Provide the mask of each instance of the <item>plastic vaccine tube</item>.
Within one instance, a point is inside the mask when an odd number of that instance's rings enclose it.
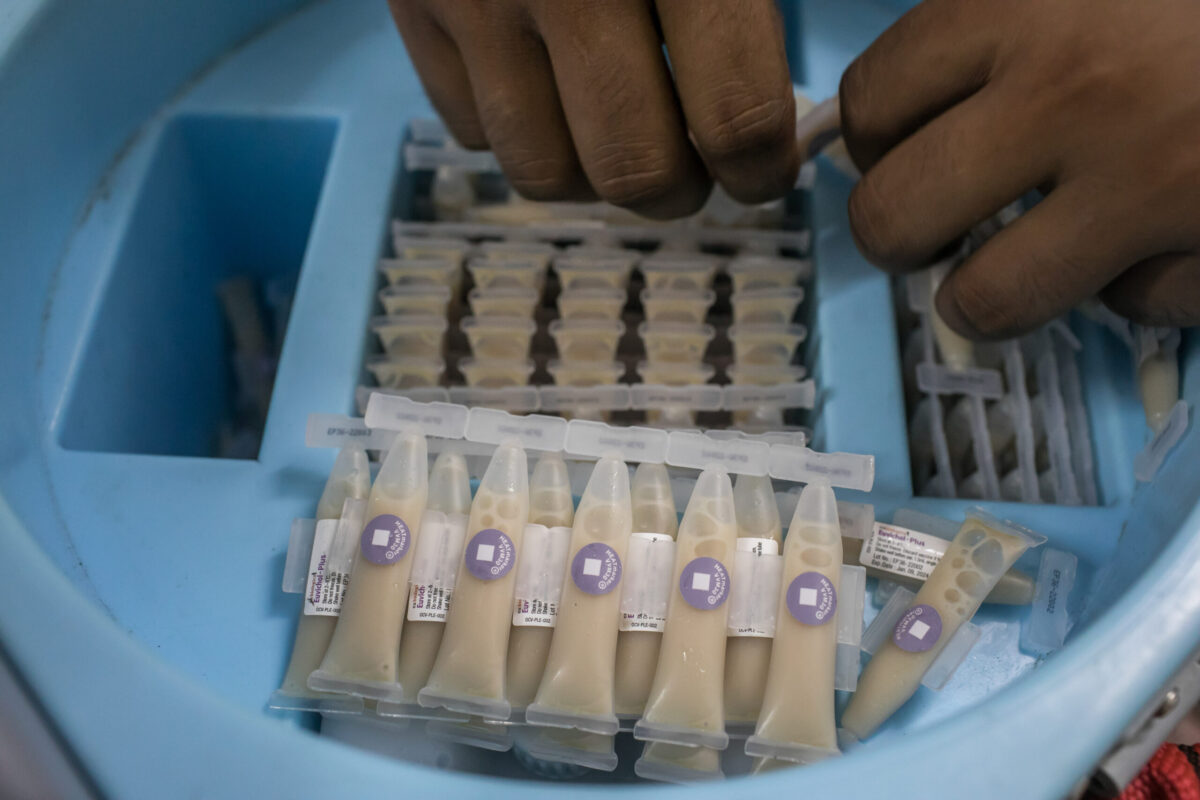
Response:
[[[582,319],[560,320],[553,321],[549,326],[549,334],[554,339],[560,358],[565,361],[610,361],[615,357],[620,339],[626,329],[623,322],[615,320],[602,320]]]
[[[519,740],[522,748],[533,758],[564,764],[571,764],[608,772],[613,771],[618,765],[613,736],[597,734],[574,729],[537,727],[521,729]]]
[[[449,286],[426,286],[409,284],[405,285],[389,286],[380,291],[378,295],[386,315],[418,314],[442,316],[446,314],[451,295]]]
[[[561,592],[562,570],[557,570],[557,574],[525,575],[535,570],[544,573],[552,558],[534,556],[530,549],[535,537],[544,535],[547,551],[551,550],[551,540],[569,540],[575,514],[567,466],[559,454],[544,454],[535,465],[530,481],[529,523],[526,528],[525,547],[518,567],[517,586],[513,618],[514,626],[510,636],[507,660],[507,697],[513,710],[523,709],[534,699],[544,671],[558,612],[543,608],[532,609],[535,613],[525,613],[524,604],[539,606],[552,605],[561,608],[561,600],[555,602],[554,597],[522,597],[523,582],[538,588],[528,594],[557,595]],[[565,556],[568,541],[554,541],[553,546],[560,546]],[[559,592],[547,591],[551,581]],[[532,620],[538,624],[517,624],[518,618],[527,623]],[[534,527],[538,528],[531,537],[529,529]]]
[[[419,525],[426,507],[428,486],[428,459],[425,436],[411,431],[398,434],[384,459],[369,496],[363,528],[337,624],[319,669],[307,678],[310,689],[353,694],[376,700],[403,700],[403,693],[398,683],[397,660],[412,562],[409,552],[419,535]]]
[[[614,709],[619,716],[636,717],[643,712],[658,663],[662,626],[665,622],[665,608],[663,617],[644,627],[638,627],[641,621],[626,616],[625,608],[633,599],[630,594],[632,575],[627,575],[623,588],[622,615],[616,648]],[[668,472],[664,464],[647,462],[639,465],[635,472],[631,486],[633,529],[631,549],[635,538],[640,539],[638,545],[646,547],[647,556],[656,555],[655,540],[659,542],[657,550],[672,550],[678,526],[678,517]]]
[[[746,754],[807,763],[839,755],[834,704],[838,630],[835,620],[842,567],[841,536],[836,499],[830,485],[810,482],[801,493],[788,532],[784,550],[784,568],[771,661],[760,714],[754,735],[746,741]]]
[[[707,324],[674,323],[664,322],[644,322],[639,325],[637,333],[642,340],[649,362],[701,363],[709,344],[715,336],[715,328]]]
[[[309,689],[307,683],[310,674],[319,666],[333,635],[338,617],[302,613],[297,628],[290,661],[278,694],[288,697],[319,698],[330,696]],[[346,499],[366,499],[370,488],[370,469],[366,451],[359,446],[345,447],[338,454],[318,504],[316,516],[318,521],[339,519]]]
[[[786,324],[791,323],[804,296],[804,288],[797,286],[757,289],[734,293],[730,298],[734,322],[741,324]]]
[[[738,475],[733,492],[738,537],[734,568],[735,593],[739,591],[735,584],[741,577],[752,583],[751,592],[770,581],[756,579],[756,562],[765,556],[772,557],[779,555],[782,531],[778,508],[770,478],[763,476]],[[727,724],[753,725],[759,717],[772,649],[770,631],[760,629],[744,634],[733,635],[732,628],[726,646],[725,671],[725,715]],[[777,593],[772,593],[769,599],[773,611],[777,602]]]
[[[1172,409],[1179,399],[1179,370],[1177,352],[1180,336],[1178,330],[1153,329],[1135,326],[1135,344],[1137,356],[1137,372],[1139,389],[1148,426],[1156,435],[1165,428]]]
[[[621,289],[603,288],[575,289],[560,292],[557,302],[560,318],[564,320],[619,320],[627,299],[627,293]]]
[[[858,687],[843,715],[842,726],[854,736],[863,740],[872,734],[916,692],[926,671],[962,625],[970,620],[999,579],[1029,547],[1040,545],[1044,538],[1013,525],[995,520],[977,509],[971,509],[950,547],[923,585],[883,646],[877,650],[859,680]]]
[[[807,338],[807,330],[804,325],[748,324],[739,323],[730,326],[726,334],[732,344],[735,358],[738,364],[772,366],[786,366],[793,358],[799,346]]]
[[[711,290],[664,290],[644,289],[640,295],[646,320],[652,322],[703,323],[709,309],[715,301],[716,294]]]
[[[646,743],[641,756],[635,764],[635,774],[643,779],[680,784],[719,780],[725,778],[720,765],[720,751],[709,747],[694,747],[652,741]]]
[[[528,471],[525,450],[508,439],[499,445],[479,484],[468,521],[467,540],[459,570],[444,634],[428,683],[417,695],[421,707],[440,708],[496,719],[507,719],[511,710],[506,697],[506,658],[511,625],[511,608],[515,583],[515,567],[528,514]]]
[[[408,611],[399,648],[398,665],[399,681],[404,690],[404,703],[411,705],[416,704],[418,691],[426,685],[442,640],[449,603],[454,588],[458,565],[462,559],[462,552],[471,504],[470,479],[466,461],[460,453],[449,450],[440,453],[429,475],[427,507],[421,522],[421,533],[414,550]]]
[[[485,359],[523,360],[528,358],[532,337],[538,327],[533,320],[502,316],[496,317],[466,317],[460,323],[460,330],[466,335],[473,354],[476,358]]]
[[[478,317],[491,317],[502,316],[526,319],[532,318],[539,299],[539,292],[533,288],[510,287],[510,288],[472,289],[468,294],[468,302],[473,314]]]
[[[724,667],[730,574],[729,568],[736,546],[736,526],[732,488],[727,474],[721,466],[703,470],[696,482],[679,529],[673,579],[657,668],[644,714],[634,727],[634,738],[724,749],[729,743],[724,727]]]
[[[527,385],[536,367],[535,362],[531,359],[462,358],[458,364],[458,369],[465,376],[468,386],[483,388],[500,388]]]
[[[530,724],[570,728],[598,734],[616,735],[619,722],[613,711],[614,664],[620,609],[622,568],[632,528],[632,504],[628,468],[621,459],[609,456],[599,459],[581,499],[571,533],[569,565],[562,592],[562,600],[545,670],[534,703],[526,709],[526,721]]]
[[[905,569],[906,573],[880,568],[868,557],[863,561],[864,539],[843,537],[843,561],[847,564],[864,566],[868,576],[890,581],[915,591],[919,590],[927,575],[941,558],[950,542],[924,533],[917,534],[921,543],[912,540],[913,531],[905,531],[901,547],[903,552],[912,554],[897,559],[894,550],[888,563],[899,569]],[[985,598],[984,603],[1004,605],[1028,605],[1034,600],[1035,582],[1031,575],[1011,567],[1000,579]],[[897,526],[884,526],[889,529],[897,530]],[[910,549],[908,541],[914,541]]]
[[[973,343],[963,337],[948,326],[937,311],[934,299],[942,281],[950,269],[950,264],[945,261],[930,268],[929,273],[930,288],[929,297],[930,306],[929,315],[935,341],[943,363],[952,370],[961,371],[973,367],[975,363]]]
[[[437,386],[445,369],[445,360],[434,357],[393,357],[385,355],[368,357],[365,365],[381,387],[402,389]]]
[[[382,316],[373,318],[370,322],[370,328],[376,333],[383,349],[389,355],[403,357],[419,356],[430,357],[438,357],[442,354],[444,337],[448,324],[445,316],[436,316],[411,314],[398,316]]]

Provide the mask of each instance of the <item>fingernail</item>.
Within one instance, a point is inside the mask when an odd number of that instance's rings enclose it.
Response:
[[[945,324],[957,333],[971,340],[979,340],[984,338],[962,311],[957,302],[954,292],[954,279],[952,273],[944,279],[935,296],[934,300],[935,310]]]

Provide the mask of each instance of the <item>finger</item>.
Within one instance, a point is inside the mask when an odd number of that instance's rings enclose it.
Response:
[[[584,171],[599,197],[650,217],[678,217],[699,210],[712,186],[702,162],[690,144],[651,13],[643,0],[612,0],[603,3],[555,0],[535,5],[534,15],[548,52],[569,126]]]
[[[1127,214],[1098,204],[1098,189],[1091,181],[1075,180],[1063,184],[1030,211],[997,234],[943,281],[936,298],[937,310],[950,327],[971,339],[1001,339],[1020,335],[1064,313],[1101,288],[1145,254],[1141,237],[1128,235]]]
[[[1159,255],[1144,260],[1123,272],[1101,291],[1101,300],[1113,311],[1143,325],[1161,327],[1186,327],[1200,325],[1200,255],[1173,253]]]
[[[488,142],[510,185],[523,196],[535,200],[594,199],[573,145],[547,53],[530,19],[513,3],[454,3],[437,3],[438,20],[457,43],[469,76],[475,104]]]
[[[859,248],[869,260],[886,269],[901,271],[927,265],[935,254],[970,229],[1048,178],[1056,167],[1049,149],[1024,144],[1038,141],[1038,130],[1011,113],[1015,99],[1009,90],[991,85],[933,120],[886,154],[856,185],[848,202],[851,228]]]
[[[942,111],[965,99],[986,84],[992,71],[998,46],[995,32],[1005,13],[1013,13],[1007,4],[964,0],[925,0],[903,16],[850,65],[843,76],[839,90],[843,133],[849,151],[857,166],[865,173],[884,153]]]
[[[684,114],[699,151],[713,177],[736,199],[750,203],[765,202],[786,194],[794,184],[800,161],[795,135],[795,108],[780,19],[775,0],[658,0],[656,7]]]
[[[432,104],[458,143],[469,149],[487,149],[488,142],[475,105],[471,86],[466,68],[453,41],[421,4],[399,0],[389,0],[389,6],[395,23],[423,86]]]

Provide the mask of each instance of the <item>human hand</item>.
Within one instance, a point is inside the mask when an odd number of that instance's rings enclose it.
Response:
[[[605,200],[651,217],[680,217],[701,208],[716,178],[735,199],[754,204],[782,196],[792,187],[800,164],[794,140],[795,112],[780,22],[774,0],[603,0],[388,0],[394,18],[429,97],[458,142],[469,149],[492,149],[512,186],[527,198],[538,200]]]
[[[1144,325],[1181,326],[1200,324],[1200,47],[1200,3],[1180,0],[925,0],[884,33],[844,74],[840,92],[842,130],[851,155],[864,174],[850,198],[850,220],[859,247],[870,260],[893,272],[924,266],[971,227],[1030,190],[1040,188],[1046,198],[970,257],[943,282],[935,303],[948,325],[970,338],[1003,338],[1027,332],[1097,293],[1114,310]]]

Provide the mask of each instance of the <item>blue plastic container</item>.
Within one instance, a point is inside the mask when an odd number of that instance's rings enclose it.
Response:
[[[435,795],[548,796],[564,787],[427,770],[324,742],[295,721],[267,717],[262,707],[286,663],[297,603],[278,591],[289,519],[310,514],[333,455],[303,447],[304,419],[312,411],[351,411],[387,218],[412,192],[398,168],[406,120],[432,114],[380,0],[172,3],[9,0],[0,19],[0,544],[0,645],[91,779],[109,797],[395,795],[399,791]],[[1036,528],[1081,558],[1083,612],[1067,647],[1041,664],[1017,651],[1018,609],[984,609],[982,640],[944,692],[921,691],[870,745],[846,759],[754,778],[757,792],[856,798],[1059,798],[1098,761],[1134,715],[1156,696],[1200,640],[1200,439],[1192,430],[1152,485],[1134,487],[1131,464],[1146,435],[1126,352],[1084,325],[1084,373],[1103,505],[1089,509],[995,504],[993,511]],[[882,519],[902,505],[959,518],[966,502],[912,499],[890,287],[855,253],[845,222],[846,181],[822,171],[813,201],[820,310],[816,362],[828,396],[818,432],[826,449],[877,453],[876,507]],[[263,443],[255,460],[204,458],[229,391],[221,361],[226,345],[213,286],[233,272],[300,277]],[[844,0],[789,9],[797,71],[818,96],[831,94],[847,62],[896,16],[901,4]],[[1200,363],[1185,336],[1184,396],[1197,403]],[[473,770],[518,775],[512,759],[479,752]],[[720,796],[734,786],[687,788],[692,796]],[[647,785],[628,790],[661,793],[681,790]]]

